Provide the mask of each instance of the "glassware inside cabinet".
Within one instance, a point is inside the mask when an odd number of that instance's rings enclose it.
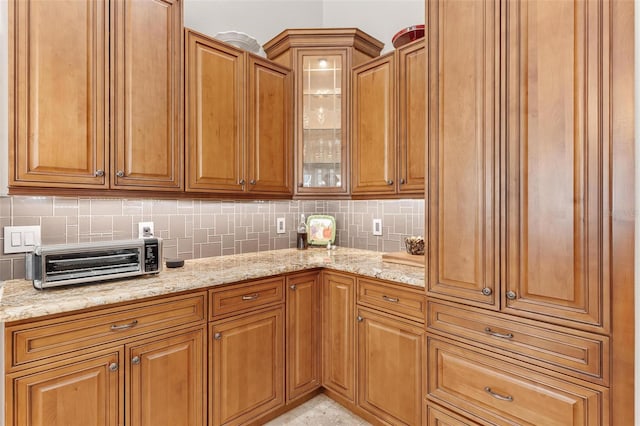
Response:
[[[343,142],[342,125],[342,81],[343,75],[341,55],[304,55],[303,60],[302,87],[302,113],[303,187],[315,188],[341,187],[343,183],[341,174],[342,166],[342,146]]]

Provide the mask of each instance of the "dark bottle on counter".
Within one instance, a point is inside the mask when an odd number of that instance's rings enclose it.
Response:
[[[301,213],[301,220],[297,228],[297,249],[301,250],[308,249],[307,228],[305,221],[305,215]]]

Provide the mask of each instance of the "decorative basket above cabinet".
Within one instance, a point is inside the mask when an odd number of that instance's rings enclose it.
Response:
[[[353,28],[325,28],[321,29],[287,29],[262,46],[268,58],[293,69],[295,77],[294,93],[295,101],[295,196],[349,196],[349,158],[350,70],[354,66],[378,56],[384,44],[360,30]]]

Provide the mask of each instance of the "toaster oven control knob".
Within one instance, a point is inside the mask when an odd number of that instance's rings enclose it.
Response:
[[[140,364],[140,357],[138,356],[136,356],[132,358],[131,362],[133,365],[137,365]]]
[[[104,170],[96,170],[95,172],[95,176],[98,177],[103,177],[105,174]]]
[[[108,368],[109,368],[110,371],[113,372],[117,371],[119,367],[117,363],[111,363]]]

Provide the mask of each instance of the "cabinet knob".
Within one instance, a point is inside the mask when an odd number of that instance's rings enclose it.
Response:
[[[298,288],[297,287],[296,285],[290,285],[290,289],[294,291]]]
[[[486,287],[482,289],[482,294],[486,296],[488,296],[492,294],[492,289],[487,287]]]
[[[508,291],[506,294],[507,299],[511,300],[515,300],[517,296],[515,292],[511,291]]]
[[[250,182],[251,185],[256,185],[256,181],[255,179],[251,179]]]
[[[245,183],[245,179],[240,179],[239,182],[240,185],[244,185]]]
[[[140,357],[138,356],[136,356],[132,358],[131,362],[133,365],[137,365],[140,364]]]
[[[403,178],[400,179],[400,184],[405,184],[406,182],[407,181]]]
[[[110,371],[113,372],[117,371],[119,367],[117,363],[111,363],[108,368],[109,368]]]
[[[214,339],[217,340],[221,340],[222,336],[220,332],[218,332],[214,334]]]
[[[116,176],[119,177],[124,177],[124,172],[122,170],[118,170],[120,171],[117,171]]]
[[[298,185],[298,187],[302,188],[303,186],[304,188],[304,183],[303,182],[299,182]]]
[[[361,316],[357,316],[357,321],[359,322],[361,322],[365,319]]]
[[[97,177],[103,177],[105,174],[104,170],[96,170],[94,174]]]
[[[393,180],[389,179],[387,180],[386,181],[387,185],[393,185],[394,181],[393,183]]]

